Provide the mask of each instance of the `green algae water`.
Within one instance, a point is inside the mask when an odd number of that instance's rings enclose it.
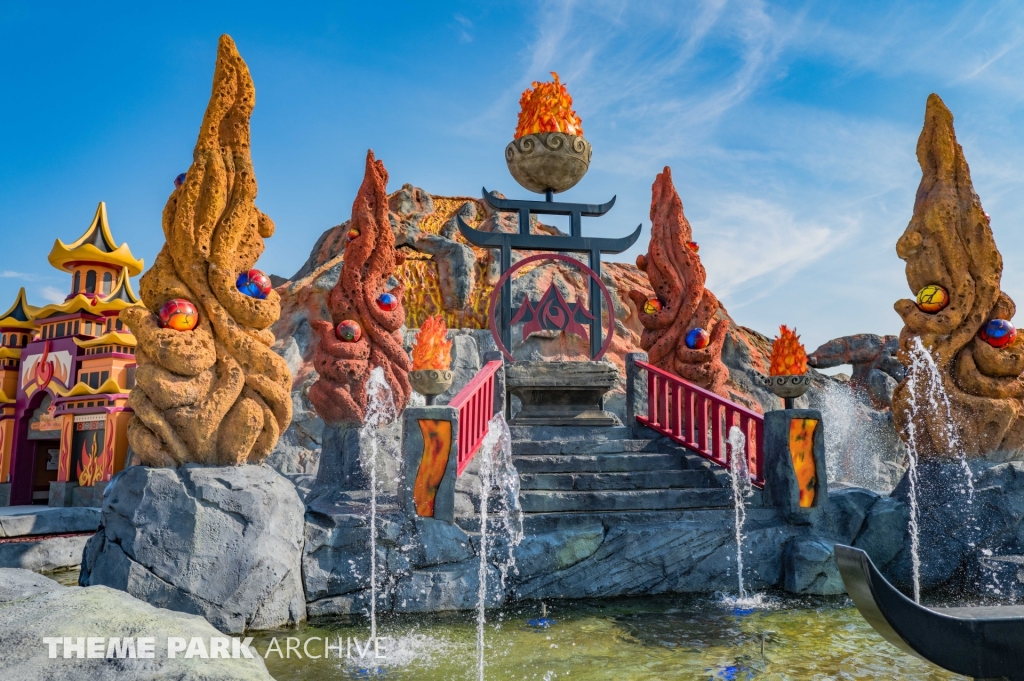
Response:
[[[700,595],[548,603],[547,617],[555,623],[544,629],[526,623],[541,616],[539,605],[533,602],[489,613],[486,631],[486,679],[496,679],[721,680],[775,679],[786,680],[873,679],[930,680],[963,679],[899,651],[873,631],[847,598],[810,598],[770,597],[758,608],[740,607]],[[299,627],[259,633],[253,643],[264,656],[276,641],[282,653],[271,652],[266,658],[268,670],[279,681],[325,681],[329,679],[460,680],[476,679],[476,621],[473,613],[383,616],[378,623],[382,646],[378,660],[367,646],[368,629],[364,617],[323,620]],[[304,644],[312,655],[322,655],[325,636],[332,647],[341,644],[341,658],[321,659],[299,658]],[[290,660],[283,658],[291,644]]]

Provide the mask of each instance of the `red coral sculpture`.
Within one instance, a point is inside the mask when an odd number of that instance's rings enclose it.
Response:
[[[388,282],[397,267],[404,263],[404,255],[397,251],[389,219],[386,189],[388,174],[382,162],[376,160],[371,149],[367,155],[364,179],[354,201],[349,233],[339,280],[329,293],[327,304],[334,324],[321,319],[311,323],[319,336],[319,343],[314,356],[314,366],[320,376],[309,391],[310,398],[322,418],[329,424],[362,423],[367,401],[366,382],[372,369],[380,366],[392,391],[396,409],[400,412],[407,404],[411,391],[408,374],[412,362],[403,348],[399,330],[405,319],[403,285],[389,289]],[[378,301],[385,292],[395,296],[398,305],[381,305]],[[337,326],[347,322],[344,333],[336,333]],[[358,324],[357,333],[351,334],[351,322]]]
[[[714,294],[705,289],[706,272],[695,249],[691,248],[692,229],[684,214],[681,200],[672,182],[670,167],[666,167],[653,184],[650,216],[652,224],[648,255],[637,257],[637,267],[646,273],[657,298],[657,303],[650,301],[644,292],[634,290],[628,293],[638,309],[639,319],[644,328],[641,338],[641,346],[649,355],[652,364],[720,395],[729,398],[724,386],[730,374],[720,358],[730,321],[718,317],[720,305]],[[705,347],[689,347],[686,342],[688,334],[701,328],[710,336]]]

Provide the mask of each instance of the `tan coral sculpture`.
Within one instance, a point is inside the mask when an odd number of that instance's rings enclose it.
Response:
[[[144,307],[126,308],[121,317],[138,339],[136,384],[128,401],[135,413],[128,427],[129,444],[144,464],[171,467],[190,462],[220,465],[258,463],[268,455],[291,420],[290,375],[286,362],[269,348],[275,339],[269,328],[280,316],[280,296],[272,290],[264,300],[247,296],[236,290],[236,276],[254,267],[275,224],[254,205],[257,187],[250,154],[250,119],[256,96],[250,73],[229,36],[220,39],[212,93],[185,182],[172,193],[162,215],[166,242],[151,269],[141,278],[140,291]],[[163,327],[156,311],[173,298],[191,301],[199,311],[199,322],[193,330],[180,331]]]
[[[997,349],[977,336],[990,319],[1011,320],[1016,306],[1000,288],[1003,261],[994,241],[989,219],[975,191],[961,146],[956,141],[952,115],[937,95],[928,97],[924,125],[916,150],[922,173],[912,218],[896,247],[898,256],[906,262],[906,278],[913,294],[928,286],[941,287],[948,292],[948,305],[927,311],[908,298],[897,302],[894,307],[905,323],[900,335],[900,359],[907,365],[916,337],[932,353],[949,400],[952,419],[966,456],[975,457],[991,452],[1020,450],[1024,444],[1024,421],[1020,418],[1024,405],[1024,343],[1021,339]],[[951,458],[960,454],[950,445],[945,409],[919,409],[915,421],[919,453],[927,458]],[[892,408],[902,436],[906,438],[913,409],[909,378],[896,387]]]

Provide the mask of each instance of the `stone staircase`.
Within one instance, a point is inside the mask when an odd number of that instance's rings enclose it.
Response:
[[[671,511],[732,507],[732,493],[727,472],[670,441],[652,434],[650,439],[637,439],[628,427],[584,428],[533,426],[511,426],[513,462],[520,475],[520,501],[525,514],[585,514],[616,512]]]

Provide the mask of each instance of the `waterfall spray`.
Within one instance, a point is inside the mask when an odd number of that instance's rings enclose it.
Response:
[[[967,495],[968,506],[972,505],[974,494],[973,477],[957,432],[949,400],[938,368],[932,356],[919,337],[913,337],[908,352],[911,363],[907,371],[906,387],[908,396],[909,417],[905,426],[908,473],[910,512],[909,528],[915,602],[920,602],[920,536],[919,483],[918,468],[921,445],[919,441],[918,419],[937,414],[945,415],[941,431],[948,451],[958,458],[964,480],[963,494]],[[927,406],[928,414],[921,413],[921,406]]]
[[[370,586],[371,592],[369,616],[370,620],[370,641],[375,641],[377,633],[376,611],[377,593],[377,530],[376,525],[378,482],[378,443],[379,429],[396,418],[396,413],[391,389],[386,380],[382,368],[378,367],[372,370],[366,386],[368,396],[364,424],[360,432],[360,449],[365,445],[369,448],[369,456],[363,467],[369,467],[370,492],[369,550],[370,554]]]
[[[745,450],[746,438],[740,428],[734,426],[729,429],[728,441],[729,447],[729,457],[734,505],[737,574],[738,580],[738,599],[747,599],[747,594],[744,586],[743,575],[743,558],[742,554],[743,536],[742,529],[746,518],[745,499],[753,494],[749,473],[749,466]]]
[[[496,516],[495,527],[506,549],[504,555],[496,556],[494,561],[499,570],[501,588],[503,593],[507,574],[516,571],[514,549],[523,540],[522,513],[519,503],[519,476],[512,463],[511,436],[503,415],[499,413],[490,420],[487,432],[476,456],[480,459],[480,552],[478,574],[477,633],[477,668],[479,681],[485,681],[485,647],[484,632],[486,621],[487,578],[489,558],[488,531],[488,505],[492,489],[499,492],[494,501]]]

